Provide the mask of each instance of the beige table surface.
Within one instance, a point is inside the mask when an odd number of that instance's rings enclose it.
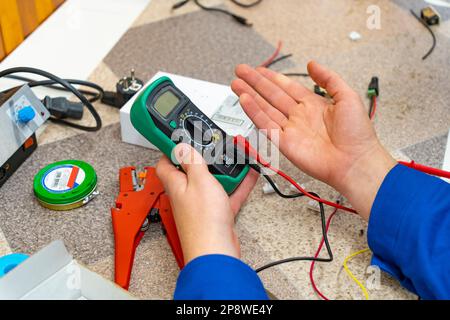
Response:
[[[360,94],[364,96],[370,75],[379,75],[382,88],[380,105],[375,125],[380,138],[390,151],[398,157],[406,158],[401,149],[443,134],[448,130],[450,122],[448,79],[450,22],[444,22],[437,30],[439,42],[435,52],[428,60],[422,62],[421,57],[430,46],[431,40],[426,30],[414,20],[406,9],[391,1],[384,0],[358,1],[334,0],[266,0],[260,6],[247,10],[235,7],[229,1],[203,1],[209,4],[225,3],[229,8],[245,16],[254,23],[254,29],[274,46],[281,38],[285,44],[284,52],[294,53],[293,60],[300,66],[291,71],[303,72],[308,60],[316,59],[339,72]],[[274,195],[264,196],[261,191],[262,185],[261,181],[240,214],[237,230],[253,236],[243,238],[243,259],[257,265],[265,263],[248,250],[248,241],[256,242],[271,260],[300,255],[311,255],[316,249],[320,240],[319,215],[305,207],[307,200],[282,202]],[[356,216],[340,212],[334,220],[330,232],[330,241],[336,258],[331,264],[317,264],[315,275],[317,284],[326,295],[333,299],[363,299],[359,288],[349,280],[342,268],[343,258],[353,252],[367,247],[366,232],[367,224]],[[309,282],[309,263],[301,262],[277,267],[278,276],[274,277],[274,271],[264,272],[261,277],[267,288],[279,298],[318,299]],[[147,269],[153,251],[159,249],[150,245],[138,249],[134,272],[140,276],[131,287],[131,292],[142,298],[170,298],[175,283],[177,272],[171,269],[167,278],[158,280],[152,279],[151,271]],[[175,12],[170,11],[172,1],[154,0],[135,22],[136,27],[176,15],[186,14],[198,10],[192,3]],[[382,274],[379,288],[369,290],[372,299],[417,299],[387,275]],[[78,135],[79,131],[50,124],[38,138],[41,145]],[[335,191],[297,172],[285,160],[282,167],[305,183],[308,189],[317,191],[324,197],[332,198],[337,196]],[[111,90],[119,78],[105,63],[101,63],[89,79]],[[370,264],[370,254],[363,254],[349,264],[358,279],[368,279],[367,268]],[[370,30],[366,27],[367,7],[374,4],[381,8],[381,30]],[[97,103],[96,107],[102,117],[105,126],[119,122],[118,111]],[[112,279],[112,256],[88,267]],[[8,244],[0,229],[0,255],[10,252]],[[354,43],[347,37],[352,30],[362,34],[362,39]],[[311,80],[299,79],[303,83],[311,87]],[[85,123],[93,123],[86,116]]]

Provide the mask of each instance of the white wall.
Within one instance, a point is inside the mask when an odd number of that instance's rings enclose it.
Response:
[[[10,55],[0,63],[0,70],[18,66],[29,66],[43,69],[61,77],[81,79],[87,79],[92,72],[152,0],[68,0],[53,14]],[[9,80],[0,79],[0,90],[15,83]]]

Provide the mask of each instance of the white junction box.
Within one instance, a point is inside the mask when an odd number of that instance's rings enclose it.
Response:
[[[62,241],[55,241],[27,259],[0,279],[0,300],[133,300],[136,299],[126,291],[114,283],[89,270],[77,262],[67,251]]]
[[[254,124],[247,116],[239,103],[239,98],[234,94],[229,86],[222,85],[163,72],[158,72],[144,87],[141,91],[136,94],[128,103],[121,108],[120,113],[121,132],[123,141],[132,144],[154,149],[157,149],[141,135],[133,126],[130,119],[130,111],[134,102],[142,91],[150,84],[157,79],[163,76],[169,77],[174,83],[205,115],[211,119],[228,134],[234,136],[238,134],[247,137],[254,128]]]

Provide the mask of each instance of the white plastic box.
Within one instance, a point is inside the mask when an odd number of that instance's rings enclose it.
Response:
[[[120,111],[120,117],[122,140],[128,143],[154,149],[157,149],[145,139],[133,126],[130,119],[130,111],[134,102],[142,91],[151,83],[155,80],[163,76],[169,77],[174,83],[204,114],[210,118],[229,135],[235,135],[239,134],[246,137],[254,129],[254,125],[244,112],[240,106],[238,97],[234,94],[229,86],[222,85],[204,81],[162,72],[158,72],[144,87],[141,91],[136,94]],[[227,118],[237,121],[223,121]]]
[[[32,256],[0,279],[0,300],[134,300],[135,298],[126,291],[114,283],[89,270],[80,264],[69,254],[62,241],[55,241]]]

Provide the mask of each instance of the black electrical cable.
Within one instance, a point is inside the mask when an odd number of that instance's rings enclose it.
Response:
[[[99,115],[90,101],[78,90],[71,84],[67,81],[56,76],[48,72],[39,69],[27,67],[16,67],[0,71],[0,78],[8,76],[12,74],[19,73],[28,73],[38,75],[48,79],[60,85],[66,89],[74,94],[86,107],[92,115],[96,122],[96,125],[93,127],[84,126],[80,125],[60,119],[49,118],[54,122],[68,126],[74,128],[85,131],[97,131],[101,129],[102,125],[101,119]]]
[[[89,102],[93,103],[102,99],[105,93],[104,89],[100,86],[92,82],[88,81],[73,79],[64,79],[69,83],[73,85],[79,85],[92,88],[98,92],[94,92],[81,89],[78,89],[79,92],[86,96],[93,96],[89,100]],[[30,88],[42,86],[56,90],[68,92],[72,92],[66,88],[57,85],[58,83],[52,80],[43,80],[39,81],[25,77],[14,75],[9,75],[4,77],[6,78],[26,82]]]
[[[91,88],[97,90],[97,93],[80,89],[76,89],[85,96],[94,96],[88,100],[93,103],[102,99],[105,93],[104,89],[98,85],[94,83],[82,80],[72,79],[64,79],[72,85],[79,85]],[[62,91],[72,92],[67,89],[53,84],[57,84],[51,80],[45,80],[41,81],[34,81],[27,84],[31,87],[43,86]]]
[[[263,176],[271,186],[277,194],[278,195],[283,198],[287,199],[291,199],[298,198],[303,196],[305,195],[301,193],[289,194],[285,194],[279,190],[278,186],[275,183],[268,175],[264,175],[263,173]]]
[[[278,186],[275,183],[268,175],[263,174],[261,169],[258,165],[254,164],[250,164],[250,167],[262,175],[267,181],[278,195],[283,198],[287,199],[291,199],[298,198],[303,196],[305,195],[301,193],[289,194],[285,194],[279,190]]]
[[[55,81],[51,80],[37,80],[21,76],[13,75],[9,75],[4,77],[7,78],[20,81],[25,82],[31,87],[43,86],[60,91],[71,92],[71,91],[65,88],[58,85]],[[93,96],[97,96],[104,93],[104,89],[98,85],[94,83],[87,81],[72,79],[63,79],[73,85],[80,85],[84,86],[89,87],[98,91],[99,92],[95,92],[79,89],[77,90],[84,95]]]
[[[199,0],[194,0],[194,2],[197,6],[206,11],[219,12],[227,15],[232,16],[233,14],[227,10],[216,7],[208,7],[201,4]]]
[[[334,258],[328,238],[327,234],[326,225],[326,221],[324,205],[319,202],[321,219],[322,229],[322,234],[329,258],[322,258],[306,257],[302,256],[289,258],[276,261],[272,262],[255,270],[258,274],[259,273],[265,270],[282,264],[299,261],[305,261],[328,262],[332,262]],[[314,193],[310,193],[318,197],[320,196]]]
[[[264,67],[269,68],[275,64],[282,61],[292,57],[294,55],[292,54],[288,54],[281,56],[275,59],[269,63]]]
[[[415,18],[429,31],[432,37],[433,41],[432,47],[429,50],[422,58],[422,60],[424,60],[428,58],[432,53],[434,50],[436,46],[437,40],[435,35],[433,31],[427,23],[422,19],[411,9],[410,11]]]
[[[287,54],[274,59],[273,61],[266,65],[266,68],[269,68],[275,64],[284,60],[292,57],[294,55],[292,54]],[[283,75],[290,77],[309,77],[309,74],[307,73],[283,73]]]
[[[235,0],[229,0],[233,3],[238,6],[245,8],[250,8],[259,5],[264,0],[257,0],[251,3],[243,3],[239,1]]]
[[[253,25],[249,23],[248,23],[247,19],[241,16],[235,14],[227,10],[215,7],[207,7],[202,4],[201,4],[199,0],[194,0],[194,3],[202,9],[206,11],[220,12],[221,13],[228,15],[238,22],[239,23],[245,26],[250,27]]]
[[[283,264],[298,261],[305,261],[328,262],[332,262],[334,258],[331,247],[329,243],[327,232],[326,223],[326,219],[324,206],[320,201],[319,203],[321,219],[322,234],[328,255],[330,257],[326,258],[304,257],[305,256],[294,257],[280,260],[272,262],[261,267],[255,270],[257,274],[258,273],[270,268]],[[297,198],[305,195],[301,193],[290,195],[283,194],[278,188],[271,178],[266,175],[263,175],[264,177],[269,183],[273,188],[277,194],[284,198]],[[250,164],[250,167],[256,171],[262,174],[262,170],[258,165],[254,164]],[[320,196],[312,192],[308,192],[311,194],[319,198]]]
[[[259,5],[264,0],[257,0],[251,3],[243,3],[239,1],[235,0],[230,0],[231,2],[240,7],[246,8],[250,8]],[[183,6],[189,2],[191,0],[182,0],[173,5],[172,9],[177,9]]]
[[[245,26],[251,27],[253,25],[249,23],[248,22],[246,18],[233,13],[225,9],[220,8],[216,7],[208,7],[204,5],[198,0],[194,0],[194,3],[203,10],[213,12],[218,12],[224,14],[225,14],[231,17],[239,23]],[[187,4],[190,0],[182,0],[172,6],[172,10],[174,10],[182,7]]]
[[[284,73],[285,76],[296,77],[310,77],[310,75],[306,73]]]
[[[172,6],[172,10],[175,10],[182,7],[187,4],[190,0],[183,0],[178,2]]]

